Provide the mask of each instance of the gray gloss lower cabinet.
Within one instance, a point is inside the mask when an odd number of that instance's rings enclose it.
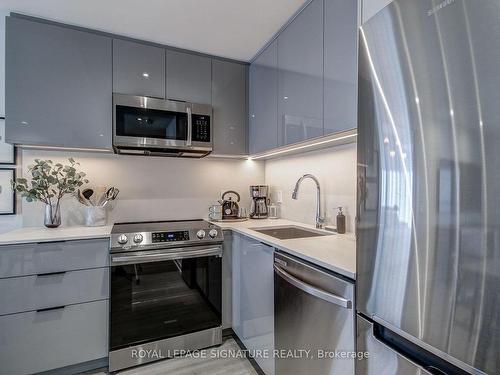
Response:
[[[233,238],[232,231],[228,230],[224,230],[223,233],[224,237],[222,265],[222,329],[232,328],[232,246]]]
[[[249,154],[264,152],[278,147],[278,130],[277,107],[278,83],[277,56],[277,41],[275,40],[262,52],[250,66],[249,71]]]
[[[274,348],[274,304],[273,261],[274,249],[248,237],[235,233],[233,243],[233,256],[232,260],[233,268],[233,330],[248,350],[263,354],[254,358],[266,375],[274,375],[274,360],[272,355]]]
[[[201,104],[211,105],[212,101],[212,85],[211,58],[204,56],[166,49],[166,54],[166,94],[168,99],[181,100]]]
[[[349,130],[357,127],[357,35],[358,5],[357,0],[324,0],[325,5],[324,12],[324,135],[332,133]]]
[[[323,0],[313,0],[286,28],[278,37],[278,113],[278,140],[279,146],[300,142],[312,138],[323,136]]]
[[[246,92],[247,66],[243,64],[214,59],[212,61],[212,95],[213,117],[212,123],[213,129],[213,153],[217,155],[243,155],[247,154],[247,107]]]
[[[113,92],[117,93],[160,98],[165,98],[165,50],[162,48],[119,39],[113,39]]]
[[[96,239],[65,241],[30,243],[0,246],[0,278],[23,276],[92,268],[107,267],[109,263],[109,239],[104,238]]]
[[[61,273],[43,274],[19,277],[15,277],[0,279],[0,294],[2,301],[0,305],[0,315],[9,314],[58,306],[62,306],[105,299],[109,298],[109,268],[95,268]]]
[[[108,299],[94,302],[71,305],[59,309],[44,311],[31,311],[18,314],[5,315],[0,317],[0,374],[16,375],[36,373],[103,358],[107,356],[108,316]]]
[[[109,276],[109,238],[93,239],[7,245],[0,246],[0,374],[19,375],[29,374],[52,370],[68,366],[85,367],[89,369],[93,366],[101,365],[108,354]]]
[[[112,96],[112,53],[111,38],[77,30],[25,19],[9,15],[6,19],[6,139],[8,143],[33,145],[107,149],[111,150]]]

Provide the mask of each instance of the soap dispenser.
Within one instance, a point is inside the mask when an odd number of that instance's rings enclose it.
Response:
[[[337,233],[342,234],[344,234],[346,231],[346,218],[342,210],[344,209],[341,207],[337,207],[338,211],[339,210],[337,215],[336,217]]]

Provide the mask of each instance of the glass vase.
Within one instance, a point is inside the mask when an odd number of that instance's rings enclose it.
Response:
[[[45,212],[44,223],[46,227],[51,228],[56,228],[60,226],[61,224],[61,218],[60,205],[58,201],[57,203],[51,204],[46,204],[45,207]]]

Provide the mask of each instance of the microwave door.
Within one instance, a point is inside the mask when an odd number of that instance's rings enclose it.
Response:
[[[189,133],[188,129],[188,125],[190,121],[187,113],[167,111],[149,108],[141,108],[119,105],[115,106],[115,141],[124,146],[149,146],[162,148],[187,146]]]
[[[197,104],[136,96],[113,94],[113,145],[116,153],[134,153],[142,150],[144,155],[156,155],[160,153],[164,156],[200,157],[205,156],[212,151],[211,123],[212,107],[208,105]],[[177,155],[171,155],[173,151]]]

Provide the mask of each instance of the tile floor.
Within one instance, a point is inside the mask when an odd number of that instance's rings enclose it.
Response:
[[[151,364],[119,372],[119,375],[257,375],[257,373],[249,361],[244,358],[221,358],[217,356],[211,357],[205,349],[201,351],[207,353],[207,358],[194,358],[190,357],[176,358],[155,362]],[[234,339],[228,338],[220,347],[208,349],[211,350],[234,352],[241,350]],[[107,375],[103,372],[97,372],[92,375]]]

